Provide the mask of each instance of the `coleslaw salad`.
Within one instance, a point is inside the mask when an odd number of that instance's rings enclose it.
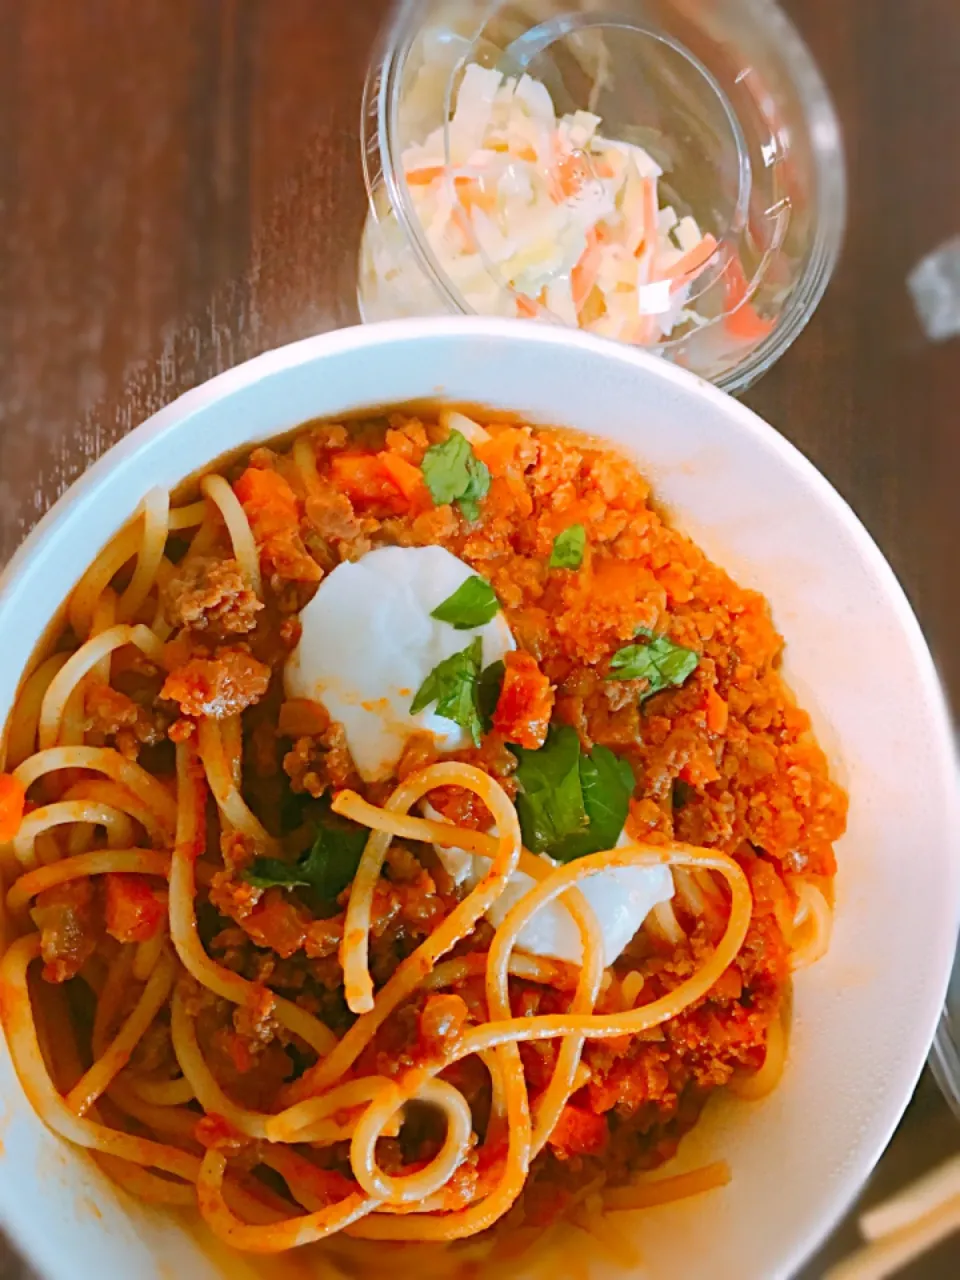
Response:
[[[471,62],[465,69],[452,118],[402,153],[402,165],[413,206],[429,244],[445,272],[471,308],[480,313],[550,319],[604,336],[642,345],[657,344],[683,326],[705,323],[690,304],[696,280],[720,259],[718,242],[689,215],[680,216],[671,204],[660,205],[661,167],[643,147],[602,135],[600,116],[583,110],[559,117],[547,87],[527,74],[515,78]]]

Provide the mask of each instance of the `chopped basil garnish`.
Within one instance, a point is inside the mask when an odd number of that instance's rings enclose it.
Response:
[[[441,505],[457,501],[465,518],[473,523],[479,517],[479,500],[487,495],[490,485],[490,473],[488,468],[475,454],[467,439],[460,432],[453,430],[445,441],[430,447],[425,454],[422,465],[423,476],[434,502]]]
[[[430,614],[434,619],[451,624],[456,630],[469,630],[488,624],[499,611],[499,602],[490,584],[477,575],[469,578]]]
[[[324,800],[320,814],[320,824],[312,847],[294,864],[271,858],[258,858],[242,874],[242,878],[258,888],[283,887],[287,888],[302,887],[311,889],[326,902],[333,902],[353,879],[370,833],[367,829],[334,813]]]
[[[411,705],[411,714],[416,714],[435,702],[437,714],[453,721],[467,730],[476,746],[481,744],[482,726],[478,696],[482,657],[482,638],[476,637],[467,648],[439,663],[420,687]]]
[[[564,862],[592,853],[612,848],[616,845],[623,831],[635,785],[634,775],[628,761],[618,757],[608,748],[596,745],[589,755],[581,755],[580,774],[589,826],[586,832],[569,838],[559,849],[553,851],[553,856]]]
[[[685,808],[695,794],[695,789],[689,784],[679,778],[673,780],[672,789],[672,805],[675,810],[679,811]]]
[[[484,730],[489,731],[492,726],[492,722],[501,693],[505,674],[505,664],[502,660],[498,660],[482,671],[478,686],[478,703]]]
[[[580,777],[580,742],[575,730],[567,726],[551,727],[543,747],[535,751],[519,747],[512,748],[518,760],[516,777],[520,787],[517,804],[525,845],[535,853],[551,850],[564,839],[585,829],[588,823]]]
[[[586,533],[583,524],[574,524],[555,537],[549,564],[550,568],[578,569],[582,563],[586,542]]]
[[[630,765],[603,746],[597,746],[588,754],[582,753],[579,737],[570,726],[553,726],[543,747],[535,751],[513,746],[518,762],[516,777],[521,789],[516,802],[525,845],[535,852],[546,852],[563,863],[616,846],[623,829],[635,783]]]
[[[649,685],[640,696],[641,702],[668,688],[682,686],[699,665],[699,655],[694,651],[675,644],[666,637],[662,636],[651,639],[647,644],[632,644],[620,649],[613,657],[610,664],[611,674],[606,678],[623,680],[646,679]],[[640,630],[637,634],[647,634]]]

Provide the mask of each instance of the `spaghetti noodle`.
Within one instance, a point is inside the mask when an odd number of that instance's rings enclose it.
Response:
[[[356,432],[326,425],[300,435],[287,455],[258,450],[240,481],[204,476],[199,500],[178,506],[155,489],[75,588],[57,649],[26,676],[6,734],[10,792],[28,800],[10,835],[8,913],[25,932],[0,961],[0,1013],[16,1069],[30,1102],[53,1131],[94,1153],[105,1172],[151,1204],[196,1205],[212,1231],[238,1249],[268,1254],[332,1238],[359,1257],[387,1242],[474,1249],[470,1262],[535,1256],[557,1217],[625,1264],[635,1248],[603,1215],[713,1191],[731,1177],[722,1161],[680,1176],[636,1181],[674,1148],[718,1081],[753,1099],[773,1089],[786,1061],[788,974],[817,960],[829,944],[832,843],[843,829],[844,802],[775,668],[780,645],[761,600],[741,591],[650,509],[642,480],[619,459],[550,433],[493,424],[475,437],[491,485],[474,527],[427,492],[425,452],[449,439],[449,426],[397,418]],[[506,663],[523,721],[511,729],[505,674],[495,713],[469,748],[446,752],[414,733],[391,777],[365,782],[324,706],[284,699],[279,680],[318,576],[380,544],[446,544],[471,565],[496,562],[495,589],[526,657]],[[561,724],[578,728],[578,753],[606,743],[621,750],[582,757],[632,791],[624,832],[558,861],[532,852],[515,770]],[[669,873],[675,894],[654,906],[631,942],[611,960],[594,886],[641,872]],[[649,676],[618,677],[604,627],[621,642],[652,628],[652,609],[697,672],[655,688]],[[582,568],[552,569],[551,547],[576,514],[590,534]],[[529,945],[543,919],[566,921],[579,945],[578,962]],[[57,1007],[32,995],[34,963],[57,988]],[[574,796],[592,825],[596,794],[578,779]],[[476,873],[457,881],[464,858]]]

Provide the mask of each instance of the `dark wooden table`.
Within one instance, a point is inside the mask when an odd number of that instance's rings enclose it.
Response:
[[[0,0],[0,561],[86,464],[159,406],[218,371],[280,343],[355,320],[355,264],[365,205],[359,160],[358,116],[363,75],[386,0]],[[954,493],[954,434],[960,427],[960,344],[928,345],[907,301],[904,277],[920,256],[960,229],[960,5],[956,0],[791,0],[787,5],[826,73],[846,131],[851,176],[851,220],[844,260],[822,308],[794,348],[750,396],[751,403],[807,453],[859,512],[900,575],[932,642],[954,701],[960,697],[960,630],[953,551],[960,545],[960,506]],[[927,1077],[868,1194],[873,1199],[960,1146],[960,1133]],[[958,1275],[959,1241],[904,1274],[923,1280]],[[849,1223],[830,1246],[829,1258],[839,1257],[857,1238]],[[0,1262],[0,1276],[24,1274],[10,1258]],[[814,1280],[826,1267],[826,1253],[807,1273]]]

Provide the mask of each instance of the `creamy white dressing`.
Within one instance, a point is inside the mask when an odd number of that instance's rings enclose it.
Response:
[[[673,876],[668,866],[620,868],[599,873],[580,883],[578,887],[595,913],[604,941],[604,962],[608,967],[620,956],[654,907],[671,899],[674,894]],[[519,949],[530,954],[577,964],[582,961],[582,945],[579,932],[569,912],[557,900],[541,908],[521,931],[518,940]],[[492,864],[489,859],[460,848],[434,845],[440,861],[459,886],[471,890],[488,873]],[[501,926],[509,911],[534,887],[535,881],[522,871],[515,871],[504,891],[487,914],[487,919],[496,927]],[[435,821],[446,820],[427,802],[423,807],[424,815]],[[618,848],[633,843],[624,831],[618,842]],[[540,856],[551,865],[558,865],[545,855]]]
[[[349,749],[360,774],[367,782],[391,777],[408,739],[416,732],[432,733],[440,750],[453,751],[469,745],[465,730],[430,707],[412,716],[409,708],[422,684],[440,662],[465,649],[477,635],[482,639],[484,667],[516,647],[508,625],[501,612],[486,626],[462,631],[432,618],[430,613],[453,594],[475,571],[442,547],[417,548],[390,547],[372,551],[354,563],[342,563],[322,583],[316,595],[300,615],[303,636],[287,663],[285,678],[287,696],[321,702],[333,720],[343,724]]]

